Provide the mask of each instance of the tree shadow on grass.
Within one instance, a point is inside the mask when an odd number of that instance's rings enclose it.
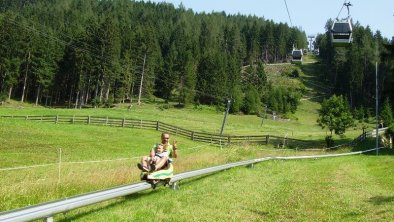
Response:
[[[393,156],[394,154],[394,149],[386,148],[380,148],[378,152],[378,155],[381,156]],[[363,155],[372,156],[376,156],[377,154],[376,150],[374,150],[369,152],[363,153]],[[353,151],[360,151],[362,150],[355,150]]]
[[[258,215],[260,217],[262,218],[260,219],[266,219],[269,214],[269,212],[261,210],[255,209],[251,209],[253,210],[246,209],[248,210],[252,213]]]
[[[369,198],[368,202],[373,203],[375,205],[380,205],[388,203],[394,203],[394,196],[377,196]]]
[[[105,206],[99,206],[89,210],[83,210],[83,212],[77,213],[71,213],[71,215],[66,215],[69,213],[67,212],[62,213],[63,218],[62,218],[57,221],[64,222],[74,221],[84,217],[84,216],[95,213],[95,212],[99,212],[105,209],[109,209],[115,206],[124,202],[126,201],[123,199],[115,200],[109,200],[114,202],[106,204],[104,200],[101,204],[101,205],[105,204]],[[79,209],[75,209],[74,211],[76,211],[82,208],[77,208]]]

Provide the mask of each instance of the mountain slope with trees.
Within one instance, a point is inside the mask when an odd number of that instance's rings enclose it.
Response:
[[[261,85],[245,84],[241,81],[241,66],[252,65],[285,61],[293,44],[303,47],[307,44],[305,32],[283,24],[252,16],[230,15],[223,13],[195,13],[191,10],[186,10],[182,4],[177,9],[173,4],[130,1],[126,0],[105,1],[91,0],[86,1],[72,0],[45,0],[25,1],[0,1],[0,93],[2,97],[31,101],[37,104],[56,105],[66,105],[80,107],[89,104],[95,105],[129,101],[133,98],[156,96],[168,100],[176,101],[183,105],[196,104],[222,104],[225,98],[233,98],[232,111],[250,110],[245,99],[245,94],[258,94],[257,100],[261,100],[263,93]],[[264,78],[259,83],[264,84]]]
[[[387,98],[392,104],[394,101],[394,93],[392,87],[394,83],[394,50],[393,43],[382,37],[379,31],[374,32],[368,27],[363,27],[358,22],[354,24],[353,35],[353,42],[347,47],[333,47],[331,42],[330,35],[328,31],[324,34],[317,36],[316,41],[316,47],[320,49],[321,69],[321,78],[326,81],[327,85],[332,87],[331,94],[343,95],[357,115],[359,119],[370,117],[375,112],[376,86],[376,68],[378,76],[379,103],[383,103]],[[330,30],[333,21],[329,20],[326,25],[326,30]]]
[[[121,0],[107,1],[89,0],[85,1],[71,0],[38,0],[30,1],[16,0],[12,1],[0,1],[0,100],[12,99],[32,102],[36,104],[75,107],[109,105],[120,102],[130,102],[134,99],[157,97],[176,102],[181,106],[204,104],[222,106],[227,98],[232,98],[231,113],[259,113],[267,105],[270,110],[285,113],[294,113],[305,90],[301,83],[279,82],[270,79],[268,64],[287,61],[289,53],[294,45],[305,49],[307,36],[302,30],[280,23],[253,16],[231,15],[224,13],[196,13],[182,5],[175,7],[171,4]],[[379,101],[384,101],[386,97],[391,105],[394,101],[394,93],[391,86],[394,80],[393,46],[377,32],[373,33],[369,28],[356,23],[353,32],[354,40],[349,48],[332,48],[329,32],[317,36],[315,47],[320,49],[321,70],[317,72],[330,94],[342,95],[349,103],[355,117],[362,119],[372,116],[375,98],[375,62],[378,61],[379,77]],[[299,77],[299,70],[285,71],[279,74],[295,79]],[[328,20],[326,29],[331,28],[332,21]]]

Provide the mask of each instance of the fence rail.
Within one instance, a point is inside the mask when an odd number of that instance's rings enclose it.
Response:
[[[50,202],[0,213],[0,221],[5,222],[28,221],[45,218],[45,221],[53,221],[53,216],[57,214],[93,204],[123,196],[129,195],[141,191],[146,190],[151,188],[151,185],[145,182],[135,184],[127,185],[85,194],[60,200]],[[213,167],[177,174],[170,180],[173,183],[181,180],[216,172],[235,167],[251,165],[257,163],[269,160],[284,160],[301,159],[318,158],[335,157],[359,154],[369,152],[380,148],[369,149],[369,150],[338,154],[319,155],[307,156],[276,157],[268,157],[243,161],[221,165]]]
[[[104,116],[78,116],[56,115],[43,115],[39,116],[31,115],[22,116],[4,115],[0,118],[10,118],[46,122],[53,122],[57,124],[65,123],[74,124],[104,125],[109,126],[130,128],[153,129],[159,131],[165,131],[177,136],[181,136],[195,141],[223,146],[224,145],[245,143],[264,144],[271,144],[277,147],[286,147],[303,149],[304,148],[322,148],[326,145],[322,142],[295,139],[286,137],[281,137],[270,135],[223,135],[208,133],[194,131],[182,128],[159,121],[143,120],[124,118],[116,118]],[[357,138],[351,142],[354,143],[361,139]]]

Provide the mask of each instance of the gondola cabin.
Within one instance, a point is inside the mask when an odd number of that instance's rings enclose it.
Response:
[[[346,20],[344,21],[335,21],[332,26],[331,31],[331,39],[333,46],[338,47],[344,47],[349,46],[352,41],[352,27],[351,22],[350,20]]]
[[[295,64],[301,64],[302,62],[303,53],[302,50],[296,50],[296,49],[292,51],[292,58],[291,62]]]

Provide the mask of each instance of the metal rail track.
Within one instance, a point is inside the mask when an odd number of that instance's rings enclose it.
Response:
[[[134,184],[121,186],[105,190],[93,192],[72,197],[22,208],[0,213],[0,222],[6,222],[29,221],[44,218],[44,221],[53,221],[53,216],[57,214],[104,201],[128,195],[152,188],[150,183],[144,182]],[[226,164],[213,167],[196,170],[182,173],[175,175],[171,180],[171,184],[181,180],[216,172],[240,166],[246,166],[269,160],[282,160],[303,159],[331,157],[343,156],[359,154],[373,151],[380,148],[375,148],[368,150],[348,153],[323,155],[305,156],[277,157],[268,157],[249,160]]]

